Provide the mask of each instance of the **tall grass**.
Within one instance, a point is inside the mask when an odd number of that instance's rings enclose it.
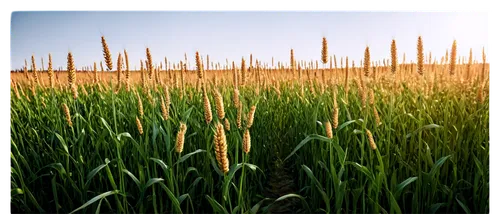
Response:
[[[302,63],[291,57],[290,65],[296,66],[299,73],[251,62],[248,71],[244,58],[239,68],[233,63],[219,70],[214,66],[204,71],[201,58],[197,55],[198,70],[187,70],[185,61],[175,69],[155,70],[148,47],[146,66],[138,71],[126,72],[127,87],[118,89],[110,79],[114,72],[102,74],[101,78],[83,73],[75,80],[73,56],[68,53],[68,75],[59,75],[76,87],[66,88],[57,80],[54,87],[33,86],[23,75],[12,74],[11,107],[11,212],[90,213],[98,212],[111,213],[213,213],[266,213],[285,208],[288,212],[367,213],[484,213],[489,211],[489,92],[488,67],[485,60],[480,63],[456,64],[454,68],[467,84],[450,79],[447,64],[424,64],[417,60],[417,72],[410,73],[414,65],[402,63],[398,66],[395,39],[391,43],[390,64],[378,65],[376,76],[363,74],[371,63],[368,59],[358,67],[349,67],[348,57],[337,73],[323,67],[326,80],[337,78],[344,81],[317,81],[313,75],[320,68]],[[113,69],[110,52],[102,36],[104,58],[108,72]],[[179,72],[187,79],[182,85],[174,84]],[[308,71],[308,81],[297,78],[301,71]],[[48,78],[48,74],[40,71],[39,79]],[[218,82],[203,81],[217,76]],[[81,90],[76,99],[73,90]],[[197,91],[197,81],[204,85]],[[322,63],[328,62],[323,54]]]

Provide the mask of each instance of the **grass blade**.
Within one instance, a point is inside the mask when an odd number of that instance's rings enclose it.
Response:
[[[394,193],[396,199],[399,199],[400,195],[405,187],[418,179],[418,177],[411,177],[407,179],[396,186],[396,188],[395,195]]]
[[[173,164],[175,165],[179,164],[185,161],[190,157],[198,153],[205,152],[207,151],[205,150],[199,149],[195,151],[187,154],[183,156],[175,163]]]
[[[224,208],[222,205],[212,198],[210,196],[206,195],[205,196],[205,197],[209,202],[213,209],[213,212],[216,213],[222,213],[229,214],[229,212],[225,209]]]
[[[84,204],[78,208],[74,210],[69,214],[74,213],[82,209],[83,209],[97,201],[102,199],[108,196],[117,194],[120,192],[117,190],[113,190],[115,191],[110,191],[106,192],[94,197]]]
[[[462,201],[458,199],[458,197],[455,198],[456,200],[466,213],[469,214],[471,213],[470,209],[466,206],[466,204],[462,202]]]
[[[320,135],[314,134],[308,136],[298,144],[295,148],[284,160],[285,161],[292,156],[301,148],[310,141],[313,140],[320,140],[326,142],[330,142],[332,141],[328,138]]]
[[[442,157],[437,161],[436,162],[432,168],[431,167],[430,176],[433,177],[435,175],[440,168],[445,162],[445,161],[451,157],[451,155],[447,155],[449,156]]]

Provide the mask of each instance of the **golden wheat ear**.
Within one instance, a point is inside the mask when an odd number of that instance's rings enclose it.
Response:
[[[216,107],[217,114],[219,119],[222,120],[224,119],[225,115],[223,100],[223,98],[219,91],[215,91],[215,95]]]
[[[107,70],[110,71],[113,69],[113,66],[111,54],[109,48],[107,44],[104,36],[101,36],[101,41],[103,49],[103,55],[105,59],[106,67],[107,65]],[[101,66],[102,68],[102,65]]]
[[[454,75],[456,67],[457,50],[457,45],[456,40],[454,40],[452,46],[450,58],[450,75]]]
[[[421,75],[423,75],[423,65],[424,61],[423,48],[423,44],[422,37],[420,36],[418,37],[417,46],[417,72]]]
[[[206,91],[203,92],[204,108],[204,115],[206,123],[209,124],[212,120],[212,115],[210,101],[206,92]]]
[[[72,124],[70,111],[68,107],[64,102],[62,105],[63,109],[67,122],[70,127],[72,127]]]
[[[137,128],[139,132],[140,135],[144,134],[143,133],[143,128],[141,123],[138,117],[136,115],[136,122]]]
[[[226,117],[224,120],[224,127],[226,131],[230,131],[230,123],[228,119]]]
[[[253,126],[255,112],[256,110],[256,106],[252,106],[248,114],[247,121],[247,129],[251,128],[252,124]]]
[[[184,146],[185,136],[186,130],[187,132],[187,127],[185,123],[181,122],[180,125],[180,127],[177,136],[176,141],[176,145],[175,149],[177,153],[182,153]]]
[[[391,72],[394,73],[397,71],[398,62],[397,59],[397,52],[396,41],[397,40],[393,39],[391,45]]]
[[[377,148],[377,147],[374,140],[373,136],[370,130],[366,129],[366,133],[368,138],[370,148],[373,150],[376,150]]]
[[[243,150],[245,154],[248,154],[250,152],[251,146],[251,138],[249,129],[246,129],[244,133],[243,140]]]
[[[368,77],[369,76],[370,60],[370,51],[368,45],[365,49],[363,69],[365,77]]]
[[[216,159],[218,163],[219,167],[224,174],[226,174],[229,170],[229,161],[227,157],[227,145],[226,138],[223,125],[221,123],[217,123],[216,130],[214,136],[214,146]]]
[[[321,59],[322,63],[325,64],[328,62],[328,46],[326,37],[324,37],[322,38],[322,42]]]

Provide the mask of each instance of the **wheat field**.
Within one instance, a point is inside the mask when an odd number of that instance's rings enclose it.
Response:
[[[130,70],[127,51],[120,52],[119,56],[111,55],[105,37],[100,37],[104,55],[95,57],[96,63],[83,69],[75,68],[73,55],[69,52],[65,70],[53,70],[50,54],[47,68],[28,59],[22,71],[11,73],[11,212],[87,213],[389,213],[489,213],[489,68],[484,51],[479,62],[473,60],[472,49],[469,56],[456,56],[457,42],[453,42],[445,56],[424,55],[423,37],[415,39],[417,59],[406,59],[403,53],[397,53],[397,40],[387,42],[387,58],[380,61],[370,61],[370,47],[365,48],[362,62],[329,53],[327,37],[318,42],[318,54],[307,61],[295,59],[293,48],[290,52],[290,61],[263,63],[250,54],[238,62],[224,63],[212,62],[206,54],[196,52],[179,62],[171,62],[165,57],[151,55],[149,48],[145,50],[140,69]],[[188,64],[196,65],[196,69],[189,69]]]

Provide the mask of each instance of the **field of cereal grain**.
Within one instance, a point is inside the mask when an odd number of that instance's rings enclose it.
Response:
[[[276,213],[280,212],[307,213],[489,213],[489,65],[483,50],[482,61],[477,62],[470,56],[456,56],[456,40],[440,61],[424,53],[422,36],[415,39],[417,59],[404,59],[398,65],[397,40],[387,42],[387,60],[370,61],[370,47],[364,49],[364,59],[361,63],[348,60],[348,56],[329,55],[327,38],[318,41],[318,56],[308,61],[295,60],[293,48],[288,62],[262,63],[251,55],[243,57],[240,62],[222,63],[210,61],[208,53],[191,53],[181,62],[172,62],[164,57],[151,55],[150,47],[145,50],[140,69],[131,70],[126,49],[118,55],[112,55],[104,36],[95,41],[101,43],[103,52],[94,65],[76,70],[72,53],[67,54],[67,67],[62,70],[52,68],[51,56],[47,54],[48,66],[36,64],[35,57],[27,61],[23,71],[11,73],[11,212],[88,213]],[[196,65],[196,69],[189,69],[188,63]]]

